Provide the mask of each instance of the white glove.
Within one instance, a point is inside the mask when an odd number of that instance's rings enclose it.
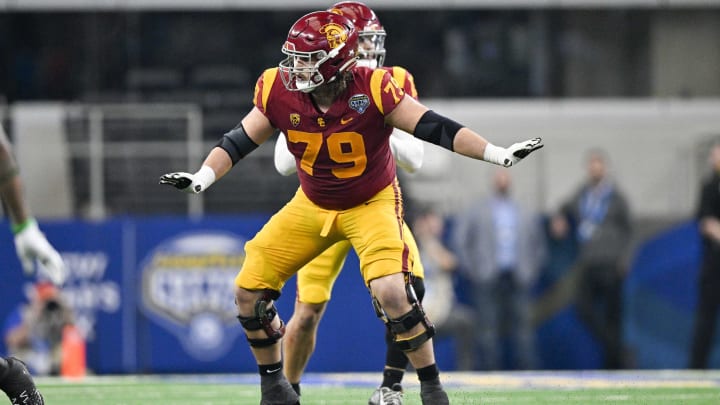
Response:
[[[532,139],[514,144],[507,148],[498,147],[489,143],[486,145],[483,158],[485,161],[506,167],[511,167],[519,162],[534,151],[543,147],[542,140],[541,138],[534,138]]]
[[[35,269],[35,259],[39,260],[38,273],[47,277],[50,281],[59,286],[63,284],[67,276],[67,270],[61,256],[47,240],[34,219],[29,219],[27,225],[15,235],[14,240],[17,254],[21,262],[24,272],[29,275],[33,273]]]
[[[184,172],[179,172],[169,173],[161,176],[159,183],[162,184],[168,184],[184,192],[196,194],[200,193],[208,188],[215,180],[215,174],[213,169],[208,166],[202,166],[200,170],[193,174]]]

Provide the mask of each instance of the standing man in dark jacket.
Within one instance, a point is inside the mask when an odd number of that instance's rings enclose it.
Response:
[[[622,319],[622,292],[631,235],[630,212],[626,198],[608,174],[607,156],[602,150],[591,150],[588,154],[587,163],[588,179],[552,220],[551,226],[554,237],[563,237],[567,235],[573,223],[580,248],[579,257],[575,267],[578,272],[578,281],[576,293],[576,304],[579,317],[593,335],[602,345],[604,352],[604,368],[609,369],[623,368]]]
[[[509,368],[523,370],[538,368],[535,338],[535,330],[531,322],[532,290],[546,255],[545,240],[537,213],[512,194],[512,180],[509,170],[499,169],[493,174],[492,189],[488,196],[472,204],[457,222],[454,237],[455,247],[461,260],[469,285],[476,315],[476,334],[480,355],[479,369],[484,370],[496,370],[505,368],[503,361],[503,342],[507,336],[514,355]]]
[[[703,251],[701,269],[699,276],[698,293],[698,305],[696,314],[689,367],[696,369],[704,369],[708,367],[708,359],[711,351],[717,316],[718,308],[720,304],[720,259],[720,141],[714,144],[710,152],[710,160],[712,167],[712,172],[702,185],[698,212],[699,230],[703,243],[702,247]]]

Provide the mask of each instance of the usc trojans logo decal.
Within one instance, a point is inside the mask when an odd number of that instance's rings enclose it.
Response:
[[[320,33],[325,35],[328,42],[330,48],[333,49],[337,47],[346,42],[347,38],[347,33],[344,27],[338,24],[334,23],[330,23],[321,27],[319,31]]]
[[[293,126],[293,127],[297,127],[300,123],[300,115],[297,113],[291,113],[289,117],[290,121]]]

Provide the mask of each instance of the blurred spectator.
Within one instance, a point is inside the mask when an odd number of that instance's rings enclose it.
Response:
[[[577,311],[581,320],[602,346],[604,353],[603,367],[607,369],[625,368],[625,364],[621,325],[622,321],[622,294],[624,277],[628,267],[627,263],[630,251],[631,233],[631,215],[626,198],[608,172],[608,163],[606,154],[600,150],[590,150],[587,156],[587,180],[551,220],[551,232],[554,237],[561,238],[568,236],[573,224],[579,247],[579,255],[574,269],[577,273],[576,300]]]
[[[506,337],[510,339],[514,361],[511,368],[520,369],[535,369],[538,365],[535,343],[535,332],[531,322],[531,291],[545,255],[545,244],[538,217],[511,197],[511,178],[508,169],[499,169],[494,175],[491,196],[472,205],[459,223],[455,236],[456,246],[463,260],[463,267],[471,284],[471,293],[477,317],[477,341],[481,350],[481,369],[492,370],[502,368],[503,352],[501,343]]]
[[[64,328],[72,323],[72,312],[62,299],[58,289],[52,284],[48,282],[39,282],[28,290],[29,302],[20,304],[6,319],[3,330],[4,339],[10,355],[23,359],[33,373],[40,375],[59,374],[61,362],[61,347]]]
[[[423,301],[423,306],[429,318],[435,325],[438,337],[450,337],[455,338],[456,368],[460,370],[472,370],[474,365],[475,348],[474,341],[473,312],[471,308],[458,302],[455,295],[453,274],[457,267],[457,258],[445,245],[442,239],[444,232],[444,219],[431,208],[423,208],[418,214],[413,222],[413,230],[419,250],[425,273],[425,295]]]
[[[720,165],[720,140],[712,146],[709,157],[713,172],[703,181],[697,215],[703,250],[701,267],[698,283],[698,302],[689,365],[692,369],[704,369],[708,367],[708,360],[712,347],[713,338],[717,321],[718,307],[720,304]]]

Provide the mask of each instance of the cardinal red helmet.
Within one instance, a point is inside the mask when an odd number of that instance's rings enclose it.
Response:
[[[354,66],[357,61],[357,48],[358,34],[352,21],[344,16],[326,11],[318,11],[307,14],[296,21],[289,31],[287,39],[281,51],[288,57],[279,63],[280,74],[284,84],[288,90],[309,92],[322,84],[334,81],[346,71]]]
[[[358,46],[358,52],[359,58],[358,65],[374,68],[383,66],[386,53],[384,46],[386,36],[386,32],[373,10],[363,3],[354,1],[343,1],[332,6],[329,11],[348,17],[353,23],[359,32]]]

